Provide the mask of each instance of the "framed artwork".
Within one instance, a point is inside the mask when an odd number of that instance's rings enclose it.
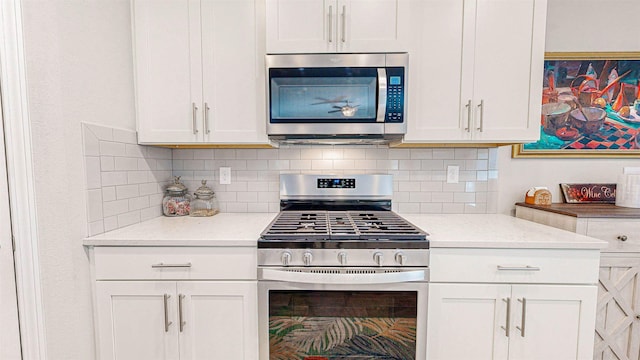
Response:
[[[552,157],[561,158],[582,157],[586,158],[603,157],[640,157],[640,52],[624,52],[620,53],[545,53],[540,128],[540,138],[537,142],[514,145],[512,151],[512,157]]]

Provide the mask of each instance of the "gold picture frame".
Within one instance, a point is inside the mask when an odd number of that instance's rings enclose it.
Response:
[[[554,108],[554,111],[543,110],[549,115],[541,114],[540,140],[533,143],[512,145],[512,158],[626,158],[631,157],[640,158],[640,102],[634,100],[640,98],[640,52],[546,52],[545,57],[543,104],[553,102],[570,104],[571,108],[567,112],[566,105],[557,106],[547,105],[546,109]],[[600,116],[599,127],[579,127],[586,123],[573,116],[575,111],[580,111],[574,104],[578,101],[585,106],[604,110],[604,116]],[[629,108],[625,110],[621,108],[621,104]],[[626,110],[632,112],[626,117],[622,116],[627,114]],[[582,86],[589,81],[591,86]],[[633,101],[629,96],[635,96]]]

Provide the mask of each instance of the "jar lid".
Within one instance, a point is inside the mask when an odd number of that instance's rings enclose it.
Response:
[[[214,191],[210,188],[206,186],[206,184],[207,180],[201,180],[202,186],[197,189],[194,193],[194,194],[197,198],[204,199],[210,199],[215,196],[215,195]]]
[[[184,195],[187,191],[187,189],[185,185],[180,182],[180,176],[176,176],[174,179],[174,183],[167,186],[168,187],[164,190],[168,193],[174,195]]]

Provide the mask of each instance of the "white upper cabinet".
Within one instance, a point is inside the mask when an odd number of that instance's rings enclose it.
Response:
[[[134,0],[132,4],[135,63],[136,94],[138,130],[138,141],[143,144],[252,143],[267,143],[266,133],[264,93],[264,41],[260,40],[262,22],[260,14],[264,14],[259,1],[251,0]]]
[[[412,37],[410,67],[408,132],[404,139],[408,142],[524,142],[537,140],[539,136],[541,95],[543,72],[546,0],[426,0],[412,3],[411,16],[412,31],[417,35]]]
[[[407,0],[266,0],[267,53],[319,53],[348,52],[352,53],[365,52],[399,52],[408,50],[410,31],[408,19],[410,15],[409,9],[411,1]]]

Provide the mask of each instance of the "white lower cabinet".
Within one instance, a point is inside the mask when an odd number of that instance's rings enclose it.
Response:
[[[257,359],[257,317],[252,315],[257,311],[257,282],[233,282],[111,281],[99,281],[96,286],[100,359],[158,360],[163,359],[229,359],[244,360]]]
[[[486,249],[439,248],[431,250],[431,281],[429,288],[427,331],[427,360],[542,360],[592,359],[593,351],[597,293],[598,250],[562,249]],[[562,274],[555,277],[550,276],[553,272]]]

